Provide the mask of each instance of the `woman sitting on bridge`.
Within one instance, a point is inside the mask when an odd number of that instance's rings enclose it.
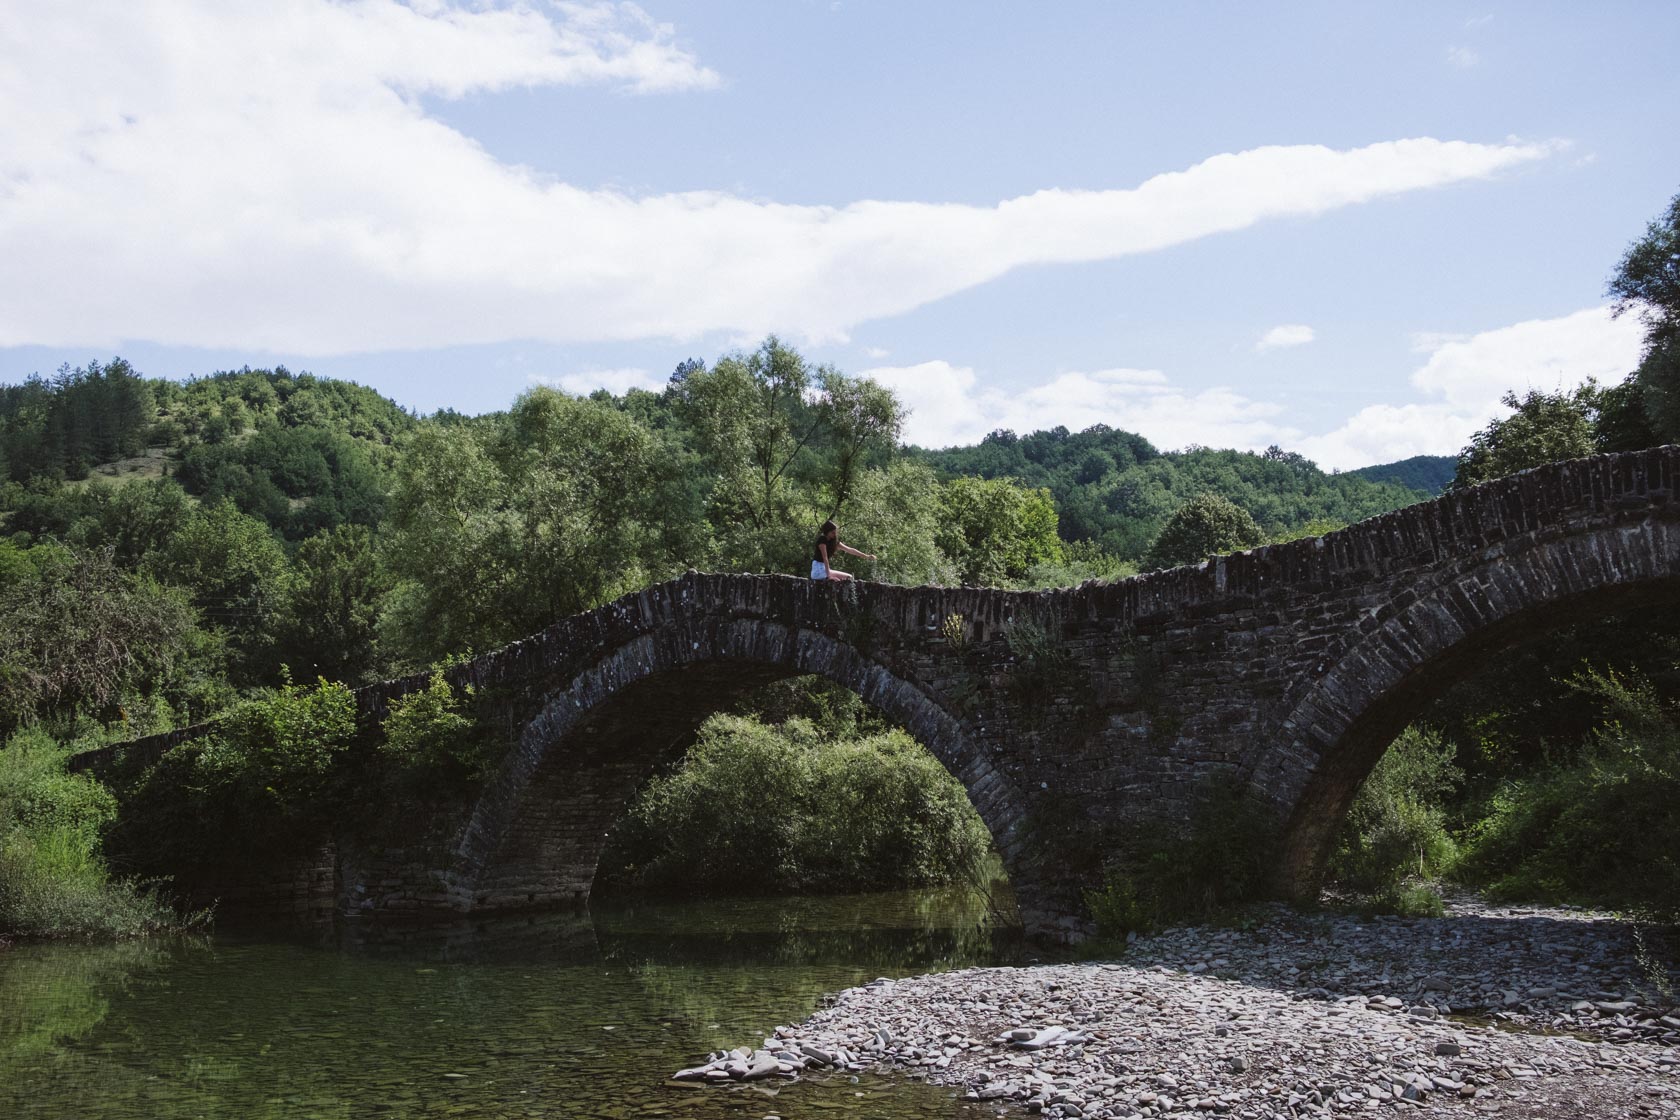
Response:
[[[832,567],[832,558],[841,551],[857,557],[872,560],[876,559],[875,555],[865,553],[846,545],[839,540],[837,523],[828,519],[821,527],[814,546],[814,555],[811,568],[811,579],[818,581],[845,581],[855,578],[849,574]]]

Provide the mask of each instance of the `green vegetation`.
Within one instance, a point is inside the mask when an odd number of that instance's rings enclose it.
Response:
[[[1453,456],[1439,456],[1421,455],[1387,464],[1374,465],[1345,472],[1375,482],[1390,482],[1434,496],[1440,494],[1453,479],[1455,471],[1455,460]]]
[[[1059,537],[1066,542],[1088,541],[1122,562],[1140,563],[1174,512],[1198,495],[1215,494],[1244,509],[1267,539],[1317,519],[1349,524],[1420,500],[1431,494],[1390,480],[1374,481],[1357,473],[1327,474],[1301,455],[1273,447],[1260,454],[1202,448],[1163,453],[1137,435],[1098,425],[1076,434],[1060,427],[1023,436],[1007,430],[995,431],[975,446],[934,451],[914,449],[909,452],[949,478],[1011,479],[1025,487],[1047,490],[1056,508]]]
[[[1377,912],[1421,916],[1441,910],[1440,897],[1429,885],[1451,870],[1458,855],[1457,845],[1447,830],[1443,803],[1457,789],[1462,776],[1454,765],[1455,748],[1434,731],[1410,727],[1387,750],[1360,789],[1344,823],[1329,868],[1339,887],[1351,893],[1356,905]]]
[[[1663,213],[1649,224],[1644,236],[1630,246],[1619,263],[1608,285],[1609,294],[1616,298],[1617,313],[1636,312],[1645,328],[1644,349],[1641,364],[1626,383],[1657,442],[1680,443],[1680,195],[1674,196]]]
[[[773,725],[745,716],[717,715],[708,720],[678,772],[651,781],[640,793],[615,838],[616,886],[676,893],[834,892],[932,885],[978,878],[990,848],[990,837],[960,786],[932,755],[902,732],[892,729],[849,739],[800,716]]]
[[[1680,708],[1642,677],[1586,668],[1551,684],[1584,700],[1600,721],[1575,742],[1554,737],[1537,756],[1498,748],[1502,730],[1472,746],[1457,745],[1434,730],[1410,727],[1386,752],[1362,787],[1346,820],[1330,868],[1338,888],[1356,907],[1377,912],[1423,914],[1439,911],[1438,883],[1451,880],[1510,900],[1581,903],[1633,912],[1661,922],[1680,922]],[[1536,691],[1532,685],[1513,699],[1521,705]],[[1500,760],[1496,773],[1487,771],[1489,753]]]
[[[1216,494],[1203,493],[1195,496],[1175,510],[1146,554],[1144,562],[1153,567],[1162,568],[1198,563],[1210,556],[1246,548],[1259,543],[1262,535],[1259,527],[1248,513],[1231,501]]]
[[[43,733],[32,730],[14,735],[0,751],[0,931],[30,936],[124,936],[180,927],[182,921],[169,906],[130,881],[112,881],[99,853],[100,831],[116,812],[115,799],[98,781],[64,771],[69,752]]]
[[[1467,830],[1468,848],[1459,873],[1499,897],[1556,901],[1585,901],[1606,906],[1635,909],[1669,922],[1680,921],[1680,708],[1663,700],[1646,680],[1587,670],[1569,683],[1603,700],[1610,716],[1581,743],[1575,756],[1554,768],[1509,778],[1489,798],[1484,816]]]

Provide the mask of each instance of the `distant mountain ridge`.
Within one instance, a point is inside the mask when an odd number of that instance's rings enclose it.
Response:
[[[1420,455],[1386,464],[1374,465],[1344,472],[1374,482],[1392,482],[1438,497],[1455,476],[1457,460],[1455,456],[1440,456]]]

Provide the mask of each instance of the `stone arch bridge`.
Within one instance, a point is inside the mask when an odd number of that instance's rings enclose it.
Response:
[[[749,690],[781,677],[815,673],[851,689],[924,743],[964,785],[1008,864],[1029,931],[1069,922],[1103,852],[1067,850],[1120,826],[1181,826],[1216,780],[1237,783],[1274,811],[1283,833],[1274,875],[1280,894],[1312,890],[1337,826],[1359,784],[1399,729],[1477,661],[1573,618],[1680,601],[1680,447],[1557,463],[1375,518],[1327,536],[1241,552],[1194,566],[1053,592],[820,584],[789,576],[692,574],[636,593],[450,670],[453,683],[491,695],[515,744],[498,774],[424,828],[426,844],[338,855],[334,889],[343,907],[478,911],[587,899],[606,834],[643,778],[686,748],[699,722]],[[363,719],[377,720],[391,700],[426,683],[416,676],[359,690]],[[193,731],[138,742],[129,749],[160,751]]]

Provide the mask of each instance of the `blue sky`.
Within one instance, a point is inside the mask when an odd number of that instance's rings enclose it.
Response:
[[[417,409],[496,410],[531,386],[657,385],[683,357],[711,358],[776,331],[819,360],[890,383],[913,409],[906,435],[922,443],[969,442],[994,427],[1107,424],[1142,432],[1163,447],[1286,445],[1338,469],[1456,447],[1498,411],[1501,392],[1620,376],[1638,359],[1638,323],[1606,316],[1603,284],[1621,252],[1680,187],[1680,8],[1651,4],[1175,5],[803,2],[484,5],[307,0],[251,6],[173,2],[28,6],[0,23],[0,381],[121,354],[153,376],[276,364],[362,381]]]

